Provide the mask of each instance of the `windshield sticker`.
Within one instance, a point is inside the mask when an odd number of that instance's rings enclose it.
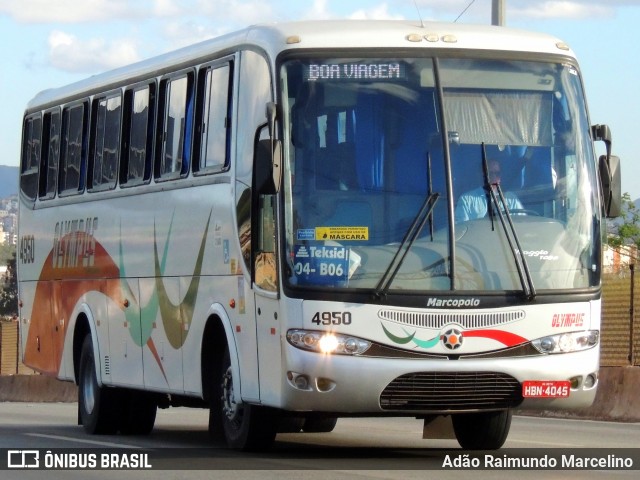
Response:
[[[297,230],[296,239],[299,240],[315,240],[315,229],[311,228],[306,228],[308,229],[299,229]]]
[[[556,261],[560,258],[556,255],[551,254],[546,250],[526,250],[522,252],[524,256],[533,258],[537,258],[544,261]]]
[[[368,227],[362,226],[341,226],[339,227],[315,227],[315,240],[320,240],[325,241],[327,240],[346,241],[369,240],[369,231]]]
[[[336,286],[346,285],[348,278],[350,249],[339,246],[318,246],[296,245],[294,252],[294,271],[297,276],[299,284],[329,285]]]

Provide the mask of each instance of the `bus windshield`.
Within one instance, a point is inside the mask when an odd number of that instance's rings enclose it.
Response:
[[[540,292],[545,290],[586,288],[598,285],[600,239],[594,154],[580,77],[574,65],[544,61],[442,58],[294,58],[284,61],[281,68],[284,109],[286,278],[292,287],[345,289],[368,289],[379,292],[469,291]]]

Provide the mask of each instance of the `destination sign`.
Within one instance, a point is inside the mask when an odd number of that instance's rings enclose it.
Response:
[[[312,64],[308,65],[306,77],[308,81],[324,81],[359,80],[359,81],[388,80],[405,79],[405,74],[404,67],[399,63],[388,63],[380,62],[378,63],[342,63]]]

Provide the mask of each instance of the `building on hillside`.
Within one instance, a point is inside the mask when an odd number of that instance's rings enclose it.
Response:
[[[638,247],[635,245],[625,245],[618,247],[612,247],[608,245],[605,245],[603,253],[603,269],[604,273],[614,273],[620,271],[621,268],[629,267],[629,265],[636,264],[638,259]]]

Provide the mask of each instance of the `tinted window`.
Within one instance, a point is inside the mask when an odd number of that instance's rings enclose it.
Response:
[[[184,75],[166,80],[162,83],[164,112],[163,119],[163,135],[161,139],[161,146],[156,173],[157,177],[164,180],[178,177],[187,173],[189,169],[191,139],[192,133],[193,96],[191,75]]]
[[[23,140],[22,164],[21,169],[21,190],[24,195],[31,199],[35,199],[37,193],[38,179],[38,170],[40,162],[41,148],[42,118],[40,113],[26,119],[24,127]]]
[[[203,102],[201,106],[202,112],[198,117],[202,128],[199,139],[199,161],[196,167],[199,172],[213,172],[222,170],[229,166],[230,144],[232,83],[230,82],[231,76],[231,64],[225,64],[221,66],[209,67],[200,72],[200,97]]]
[[[63,109],[63,123],[62,146],[61,151],[62,155],[60,177],[60,184],[59,189],[60,193],[68,194],[79,193],[84,189],[84,175],[86,150],[85,146],[86,132],[86,107],[84,103]]]
[[[90,189],[103,189],[114,188],[116,181],[120,149],[119,147],[121,119],[121,98],[119,94],[95,100],[94,108],[95,116],[95,137],[93,149],[93,158],[89,178]]]
[[[44,114],[44,136],[43,140],[42,161],[39,192],[40,198],[45,199],[49,199],[54,197],[57,189],[58,167],[60,150],[61,116],[60,111],[57,109]]]
[[[126,186],[137,185],[148,181],[150,177],[153,142],[155,87],[154,83],[130,90],[125,93],[125,102],[124,131],[125,147],[123,151],[123,156],[121,176],[121,185]]]

